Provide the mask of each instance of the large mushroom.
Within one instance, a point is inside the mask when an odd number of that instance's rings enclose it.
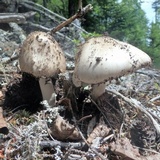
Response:
[[[36,31],[37,32],[32,32],[26,39],[23,43],[20,53],[19,57],[19,61],[20,67],[22,71],[33,75],[34,76],[39,78],[39,82],[42,94],[43,100],[47,100],[49,102],[51,97],[54,92],[54,90],[53,86],[51,82],[47,83],[46,77],[51,78],[49,77],[53,77],[58,74],[65,71],[66,69],[66,63],[64,55],[62,50],[59,45],[53,37],[49,34],[44,32]]]
[[[75,67],[73,75],[73,82],[76,87],[80,87],[83,83],[88,84],[92,84],[92,90],[91,94],[92,98],[96,100],[101,94],[105,92],[105,82],[111,80],[115,78],[115,79],[133,72],[140,68],[147,66],[151,64],[151,59],[146,53],[135,47],[127,43],[119,41],[108,36],[104,36],[102,37],[98,37],[92,38],[88,40],[83,44],[81,45],[76,58],[75,63]]]

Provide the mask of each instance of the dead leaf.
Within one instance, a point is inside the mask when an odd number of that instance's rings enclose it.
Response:
[[[128,138],[123,138],[119,139],[116,139],[116,141],[111,143],[110,145],[111,149],[112,152],[118,156],[120,156],[123,158],[121,159],[128,160],[141,160],[140,156],[139,151],[138,149],[133,147],[133,146],[130,142]]]
[[[4,159],[4,150],[0,150],[0,158],[3,159]]]
[[[112,150],[114,154],[118,156],[122,156],[120,157],[124,160],[160,160],[160,154],[156,153],[154,154],[152,153],[151,155],[147,156],[143,156],[139,154],[139,152],[138,148],[135,148],[130,142],[128,138],[120,138],[122,139],[117,139],[116,141],[111,143],[110,146],[111,152]]]
[[[51,132],[53,136],[54,137],[60,140],[70,139],[75,140],[80,140],[81,138],[81,137],[78,131],[75,127],[64,120],[61,116],[57,116],[57,117],[52,124],[51,128]]]
[[[0,93],[0,101],[3,97],[3,94],[1,90]]]
[[[108,125],[102,124],[98,125],[97,125],[88,137],[87,142],[91,144],[93,140],[97,137],[106,137],[109,133],[110,129],[106,126]]]
[[[160,106],[160,100],[156,100],[158,101],[154,101],[153,104],[157,106]]]

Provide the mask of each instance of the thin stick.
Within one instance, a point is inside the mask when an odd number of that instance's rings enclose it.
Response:
[[[102,143],[106,143],[110,138],[114,138],[115,135],[113,134],[110,135],[104,138],[101,142]]]
[[[56,32],[63,28],[65,26],[69,24],[75,20],[76,18],[80,18],[84,16],[84,14],[85,14],[92,9],[92,5],[90,4],[89,4],[81,10],[77,11],[79,12],[77,13],[70,18],[63,22],[55,28],[53,28],[50,32],[51,36],[52,35]]]
[[[93,117],[91,116],[93,115],[88,115],[83,117],[79,120],[78,121],[79,124],[80,122],[85,120],[85,119]]]
[[[74,148],[79,149],[77,148],[81,148],[86,144],[83,142],[63,142],[53,139],[55,140],[45,140],[40,142],[40,147],[41,149],[46,148],[50,148],[55,147],[59,145],[62,147],[66,148],[67,147],[72,146]]]
[[[6,147],[5,148],[4,160],[5,160],[9,159],[7,157],[7,153],[9,149],[9,147],[11,143],[12,139],[11,138],[8,142]]]
[[[78,5],[78,9],[81,10],[82,10],[82,0],[79,0]]]
[[[160,99],[160,95],[159,95],[155,97],[150,100],[150,102],[153,102],[159,99]]]
[[[156,120],[155,120],[149,112],[147,112],[141,103],[134,99],[130,99],[124,96],[120,93],[116,91],[110,90],[107,89],[107,91],[118,96],[123,99],[123,100],[129,104],[133,107],[140,110],[141,112],[145,113],[152,122],[152,123],[154,126],[158,135],[160,136],[160,127]]]

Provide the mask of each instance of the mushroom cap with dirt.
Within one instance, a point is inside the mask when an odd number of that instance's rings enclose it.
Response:
[[[92,95],[95,99],[103,93],[105,89],[105,82],[110,80],[115,79],[133,72],[141,68],[146,66],[151,65],[151,59],[146,53],[139,49],[129,44],[112,38],[108,36],[105,36],[101,37],[97,37],[91,38],[81,45],[75,59],[75,67],[73,75],[73,82],[76,87],[78,87],[82,86],[82,83],[89,84],[93,84],[93,88]]]
[[[24,72],[31,74],[36,77],[52,77],[60,73],[65,72],[66,68],[66,63],[65,58],[63,52],[61,48],[55,39],[48,33],[43,32],[39,31],[35,31],[28,35],[21,48],[20,54],[19,57],[19,62],[21,70]],[[52,95],[53,90],[53,86],[49,85],[47,89],[46,88],[47,84],[44,88],[45,83],[46,85],[45,79],[40,79],[40,87],[44,87],[42,88],[41,88],[43,99],[48,100],[49,100],[50,96],[51,93]],[[43,92],[42,90],[47,90]]]

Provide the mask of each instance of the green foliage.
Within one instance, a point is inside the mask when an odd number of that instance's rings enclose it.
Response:
[[[92,3],[93,7],[93,11],[87,15],[86,19],[88,19],[84,22],[84,26],[87,31],[92,32],[101,33],[101,34],[107,31],[109,35],[120,40],[125,41],[134,45],[144,50],[146,49],[147,43],[146,38],[147,40],[148,26],[147,27],[148,22],[144,12],[141,8],[141,5],[138,0],[124,0],[120,3],[117,2],[117,0],[103,0],[101,1],[95,1]],[[92,2],[88,0],[87,2],[89,3]]]
[[[160,87],[158,82],[157,84],[155,81],[154,86],[158,91],[160,91]]]
[[[89,34],[83,33],[82,32],[82,37],[86,40],[92,37],[97,37],[101,36],[101,34],[94,32],[90,33],[87,33]]]
[[[93,10],[86,15],[85,17],[86,21],[84,21],[83,25],[87,31],[92,32],[96,32],[101,34],[107,31],[110,25],[115,22],[115,18],[114,19],[115,15],[118,15],[118,10],[116,9],[118,6],[117,0],[105,0],[97,1],[87,0],[87,4],[91,3],[93,6]],[[116,21],[120,21],[118,20],[116,20]]]
[[[160,0],[155,0],[152,5],[152,6],[155,11],[155,16],[156,22],[160,22]]]
[[[123,34],[122,38],[118,37],[117,38],[121,40],[127,41],[127,42],[132,44],[139,48],[143,49],[144,50],[146,49],[147,43],[146,38],[147,40],[148,28],[149,30],[147,23],[148,25],[148,21],[146,17],[145,12],[141,9],[141,5],[138,0],[122,0],[121,4],[120,5],[122,17],[123,17],[124,21],[123,25],[121,26],[121,30],[120,30]],[[131,7],[128,7],[129,6]]]
[[[35,121],[35,119],[31,116],[29,112],[25,110],[21,110],[16,113],[14,118],[15,118],[17,125],[24,124],[22,125],[27,125]]]
[[[149,52],[153,59],[155,65],[160,68],[160,22],[155,22],[157,23],[153,23],[151,24],[150,39]]]
[[[92,37],[98,37],[102,35],[95,32],[91,32],[93,33],[82,33],[82,37],[86,40]],[[73,42],[76,43],[74,44],[78,46],[81,42],[79,41],[81,40],[74,39]]]
[[[34,20],[37,22],[39,22],[40,18],[40,14],[36,13],[34,17]]]
[[[77,47],[80,43],[80,40],[74,39],[73,42]]]
[[[35,0],[35,2],[41,5],[42,5],[52,11],[59,14],[64,16],[65,18],[68,12],[68,7],[67,9],[68,5],[68,0]],[[44,6],[45,3],[46,6]]]
[[[68,12],[67,8],[68,4],[68,0],[50,0],[47,4],[47,8],[50,9],[50,10],[55,12],[59,14],[64,16],[65,18]]]

